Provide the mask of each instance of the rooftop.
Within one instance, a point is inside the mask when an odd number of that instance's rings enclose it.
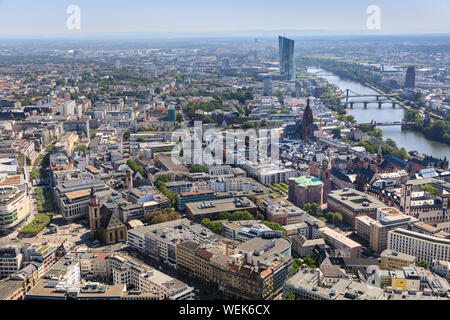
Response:
[[[306,188],[307,187],[323,185],[323,183],[320,179],[310,176],[305,176],[307,175],[298,177],[294,178],[291,178],[288,180],[293,181],[297,184],[298,187]]]

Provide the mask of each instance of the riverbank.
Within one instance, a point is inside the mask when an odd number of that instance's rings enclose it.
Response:
[[[425,154],[440,158],[442,159],[450,154],[450,146],[427,138],[420,131],[406,130],[402,131],[400,126],[391,126],[387,127],[379,127],[383,132],[384,139],[393,139],[399,148],[404,148],[409,151],[416,151],[420,154]],[[407,110],[406,108],[379,108],[376,104],[370,105],[364,109],[362,102],[356,101],[352,109],[347,109],[348,115],[353,116],[357,123],[370,123],[371,121],[380,122],[399,122],[401,123]],[[330,72],[326,71],[326,75],[320,77],[343,91],[349,89],[360,94],[371,95],[383,95],[383,91],[376,88],[372,88],[359,82],[343,79]],[[320,73],[325,73],[324,69],[310,67],[307,71],[313,74]]]

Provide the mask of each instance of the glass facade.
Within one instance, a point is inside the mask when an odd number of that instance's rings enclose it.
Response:
[[[279,36],[279,45],[280,65],[280,69],[281,75],[286,76],[286,80],[296,80],[295,68],[294,51],[294,47],[295,41],[284,37]]]

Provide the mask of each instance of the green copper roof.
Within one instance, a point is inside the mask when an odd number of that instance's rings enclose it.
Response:
[[[313,177],[304,175],[306,176],[303,176],[295,178],[290,178],[289,180],[295,181],[299,187],[306,187],[322,185],[323,183],[319,178]]]

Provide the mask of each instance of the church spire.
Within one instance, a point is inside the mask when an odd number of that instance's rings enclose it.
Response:
[[[98,199],[95,193],[95,191],[94,187],[91,188],[89,204],[91,206],[98,206]]]
[[[308,97],[307,102],[307,104],[304,111],[303,115],[301,131],[301,139],[307,141],[308,141],[314,136],[313,123],[314,121],[313,114],[312,110],[310,106],[310,100]]]

